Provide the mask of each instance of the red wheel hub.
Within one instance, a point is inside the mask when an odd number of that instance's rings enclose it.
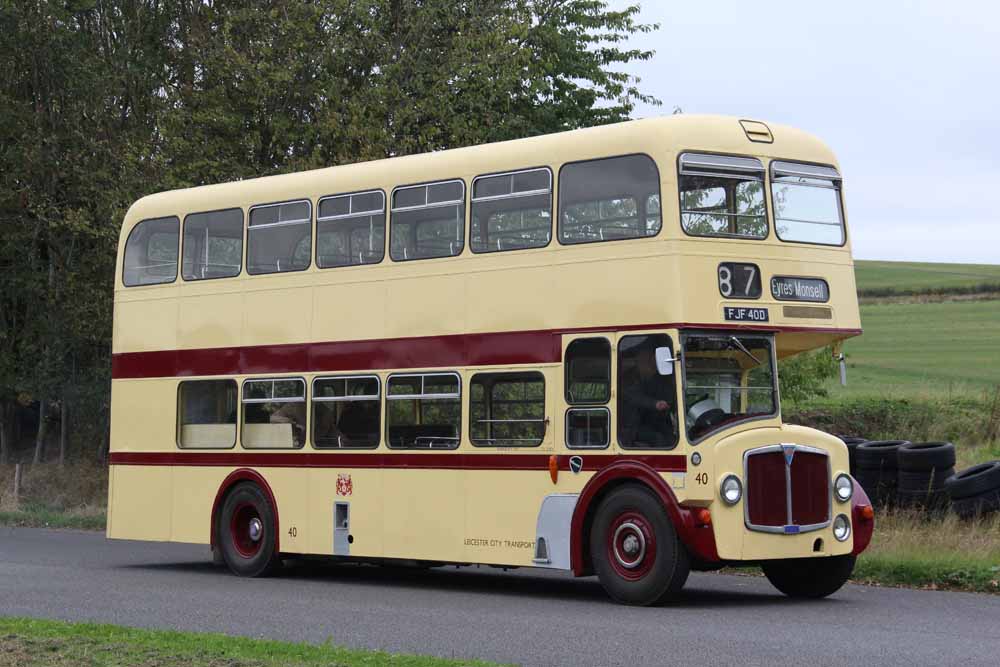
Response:
[[[230,526],[231,541],[237,552],[244,558],[253,558],[260,550],[264,536],[263,531],[263,523],[257,508],[251,503],[240,503],[234,510],[231,517]]]
[[[607,537],[608,559],[617,575],[627,580],[634,581],[640,579],[648,574],[655,563],[656,555],[656,544],[654,531],[647,519],[641,513],[631,510],[619,514],[611,524]]]

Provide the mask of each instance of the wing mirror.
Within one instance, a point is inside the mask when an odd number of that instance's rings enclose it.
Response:
[[[681,361],[681,356],[674,357],[671,348],[667,347],[659,347],[655,349],[655,359],[657,371],[661,376],[668,376],[674,374],[674,363]]]

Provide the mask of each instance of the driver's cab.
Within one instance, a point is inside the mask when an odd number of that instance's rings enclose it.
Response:
[[[693,444],[724,428],[751,420],[771,418],[778,415],[778,400],[773,334],[718,331],[686,332],[681,333],[684,411],[687,439]]]

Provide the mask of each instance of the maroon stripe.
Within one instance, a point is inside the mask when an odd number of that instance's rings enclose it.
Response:
[[[552,363],[561,362],[561,334],[675,328],[720,328],[720,324],[689,324],[654,324],[492,333],[483,333],[339,342],[331,342],[120,353],[112,356],[112,375],[113,379],[342,371]],[[799,332],[824,333],[847,336],[860,334],[861,330],[799,327],[773,327],[754,325],[726,325],[727,329],[792,333]]]
[[[550,454],[518,454],[413,453],[305,452],[294,453],[236,452],[112,452],[109,461],[113,465],[146,466],[229,467],[234,466],[260,468],[269,467],[421,469],[484,470],[548,470]],[[583,451],[578,454],[583,460],[583,470],[597,471],[620,461],[640,462],[660,472],[686,472],[686,457],[678,454],[653,454],[637,455],[591,454]],[[569,470],[570,454],[557,455],[559,470]]]

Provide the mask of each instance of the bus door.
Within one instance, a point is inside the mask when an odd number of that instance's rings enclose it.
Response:
[[[568,449],[607,449],[613,440],[613,432],[611,414],[613,353],[612,348],[613,333],[595,333],[564,338],[564,385],[563,397],[567,406],[564,421],[564,442]]]

